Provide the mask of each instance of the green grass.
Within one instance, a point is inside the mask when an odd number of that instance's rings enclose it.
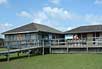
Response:
[[[25,57],[27,58],[21,58],[13,60],[9,61],[11,62],[5,62],[7,61],[0,62],[0,69],[102,69],[102,54],[50,54],[46,55],[42,56],[43,55],[28,57],[30,58]]]
[[[6,48],[0,48],[0,51],[4,51],[8,49]]]

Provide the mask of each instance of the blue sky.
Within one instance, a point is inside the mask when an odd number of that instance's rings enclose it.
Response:
[[[14,29],[13,28],[17,27],[33,22],[42,24],[47,25],[60,30],[63,31],[65,31],[79,26],[86,25],[102,24],[102,0],[0,0],[0,33],[1,33],[10,29]]]

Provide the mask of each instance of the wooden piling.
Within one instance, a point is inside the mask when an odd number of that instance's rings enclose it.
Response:
[[[49,52],[51,55],[51,39],[50,41],[49,45],[50,43],[49,48]]]
[[[42,51],[42,55],[44,55],[44,39],[43,42]]]
[[[69,48],[66,40],[65,43],[65,44],[67,48],[67,53],[69,53]]]
[[[88,45],[86,45],[86,50],[88,54]]]
[[[10,60],[10,55],[9,50],[8,48],[7,59],[8,63]]]
[[[19,52],[17,52],[17,56],[19,57]]]

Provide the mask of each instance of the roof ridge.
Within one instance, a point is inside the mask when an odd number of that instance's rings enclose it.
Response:
[[[54,28],[47,25],[37,23],[31,22],[36,25],[37,28],[38,25],[50,28],[56,30],[60,32],[63,32],[61,31],[60,31]],[[38,29],[39,29],[39,28],[38,27]]]

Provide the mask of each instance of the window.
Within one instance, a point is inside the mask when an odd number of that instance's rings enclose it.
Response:
[[[16,40],[16,35],[13,35],[13,40]]]
[[[49,39],[52,39],[52,34],[49,34]]]
[[[31,35],[31,39],[37,39],[37,34],[36,33],[32,33]]]
[[[23,35],[22,34],[18,34],[17,36],[17,40],[23,40]]]
[[[9,36],[7,35],[5,35],[5,40],[9,41],[7,40],[9,40]]]
[[[25,39],[27,40],[31,39],[31,35],[32,34],[28,33],[26,34],[25,35]]]
[[[99,32],[95,32],[94,34],[93,32],[93,41],[98,41],[99,40],[98,36],[99,38]],[[97,44],[97,42],[93,42],[93,44]]]
[[[99,37],[99,32],[97,32],[96,35],[96,37]]]
[[[82,39],[85,40],[87,39],[87,34],[85,33],[82,34]]]

